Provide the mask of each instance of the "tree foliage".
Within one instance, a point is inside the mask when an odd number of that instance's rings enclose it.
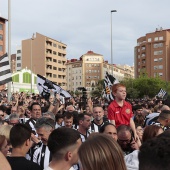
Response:
[[[169,82],[166,82],[161,79],[158,77],[153,78],[149,78],[145,73],[143,76],[142,74],[139,78],[135,79],[127,79],[122,81],[121,83],[125,84],[125,85],[127,89],[127,93],[129,98],[142,98],[146,96],[150,97],[150,98],[154,97],[159,91],[161,87],[162,88],[168,92],[169,91],[170,93],[170,87]]]

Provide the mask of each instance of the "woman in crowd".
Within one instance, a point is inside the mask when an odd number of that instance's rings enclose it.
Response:
[[[126,170],[126,166],[124,160],[123,154],[122,151],[116,141],[112,139],[113,138],[108,135],[104,134],[97,134],[88,138],[80,147],[78,152],[80,161],[80,165],[83,170],[95,170],[93,169],[100,170]]]
[[[9,148],[9,147],[7,143],[7,141],[4,135],[0,135],[0,150],[4,155],[6,158]]]
[[[117,130],[115,126],[111,123],[107,122],[109,123],[105,123],[100,129],[99,132],[101,133],[110,135],[113,139],[117,141],[118,137],[117,136]]]
[[[0,135],[6,136],[5,137],[5,138],[7,142],[9,153],[8,151],[8,156],[10,156],[11,152],[11,150],[12,146],[11,146],[9,137],[11,128],[14,126],[11,125],[2,125],[0,128]]]
[[[142,126],[139,124],[135,124],[136,128],[136,132],[141,142],[142,142],[143,135],[143,131],[144,131]]]
[[[150,139],[151,139],[157,136],[162,133],[163,133],[163,129],[159,126],[155,125],[151,125],[147,126],[144,130],[143,137],[142,139],[143,143]]]

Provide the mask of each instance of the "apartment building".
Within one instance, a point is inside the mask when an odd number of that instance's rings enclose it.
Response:
[[[134,78],[134,66],[130,66],[126,64],[124,65],[117,64],[115,65],[117,68],[118,69],[114,71],[117,72],[118,72],[119,69],[123,70],[121,71],[124,75],[123,74],[123,79]]]
[[[67,88],[67,89],[75,92],[78,87],[84,87],[89,91],[94,90],[95,87],[99,80],[100,80],[104,77],[102,77],[103,63],[103,56],[92,51],[88,51],[87,53],[81,56],[79,60],[75,59],[69,60],[66,65],[67,67],[67,83],[68,81]]]
[[[88,90],[86,91],[90,91],[94,90],[99,80],[102,80],[107,72],[112,75],[118,80],[120,81],[124,79],[125,77],[129,78],[133,78],[134,76],[134,72],[133,67],[126,65],[120,66],[122,65],[113,65],[108,63],[108,61],[104,61],[104,59],[103,55],[95,53],[92,51],[88,51],[87,53],[81,56],[79,60],[78,59],[74,59],[68,60],[66,65],[67,69],[67,89],[71,91],[75,91],[79,87],[84,87]]]
[[[1,57],[4,53],[5,55],[6,49],[6,21],[8,20],[2,17],[0,17],[0,55]]]
[[[170,68],[168,63],[170,63],[170,29],[167,29],[157,28],[155,32],[149,33],[148,33],[144,36],[137,39],[137,45],[135,48],[134,57],[134,61],[135,69],[134,67],[135,73],[135,78],[139,77],[142,73],[143,74],[147,73],[149,77],[154,77],[158,76],[162,78],[162,79],[166,81],[170,81]]]
[[[63,43],[49,37],[43,35],[39,33],[36,33],[32,38],[28,39],[22,41],[21,49],[22,57],[21,67],[30,69],[33,73],[42,75],[43,76],[54,82],[59,85],[65,90],[67,85],[66,78],[66,50],[67,45]]]
[[[22,50],[21,46],[17,46],[16,51],[16,71],[20,71],[22,68]]]

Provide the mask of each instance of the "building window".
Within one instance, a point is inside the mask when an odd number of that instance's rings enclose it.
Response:
[[[56,78],[58,76],[55,74],[53,74],[53,78]]]
[[[154,48],[163,47],[163,43],[157,43],[153,45]]]
[[[154,41],[158,41],[158,37],[156,37],[155,36]]]
[[[148,38],[148,42],[151,42],[153,40],[150,38]]]
[[[17,60],[21,60],[21,57],[17,57]]]
[[[163,36],[161,36],[160,38],[159,36],[159,40],[163,40]]]
[[[61,64],[61,60],[57,60],[59,61],[57,62]]]
[[[140,52],[140,48],[138,48],[138,52]]]
[[[53,51],[53,54],[56,55],[57,54],[56,51]]]
[[[53,70],[57,70],[57,67],[53,66]]]
[[[0,45],[0,51],[2,51],[2,45]]]
[[[3,35],[0,35],[0,39],[2,42],[3,39]]]
[[[158,61],[161,62],[162,62],[163,58],[159,58]]]
[[[159,51],[154,51],[154,55],[162,55],[163,53],[163,51],[161,50]]]
[[[53,47],[56,47],[57,46],[54,42],[53,45]]]
[[[2,30],[3,26],[4,25],[0,24],[0,30]]]
[[[159,69],[163,69],[163,65],[159,65],[158,67]]]
[[[159,76],[163,76],[163,73],[159,73]]]
[[[22,52],[21,51],[21,50],[17,50],[17,54]]]
[[[61,49],[61,47],[62,46],[58,45],[58,48]]]
[[[55,59],[53,59],[53,62],[57,62],[57,60]]]
[[[17,67],[21,67],[21,63],[17,63]]]

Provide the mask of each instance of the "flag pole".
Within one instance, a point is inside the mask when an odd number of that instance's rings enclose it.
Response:
[[[11,68],[11,0],[8,0],[8,52],[9,64]],[[10,101],[11,95],[11,82],[9,82],[8,85],[8,101]]]

